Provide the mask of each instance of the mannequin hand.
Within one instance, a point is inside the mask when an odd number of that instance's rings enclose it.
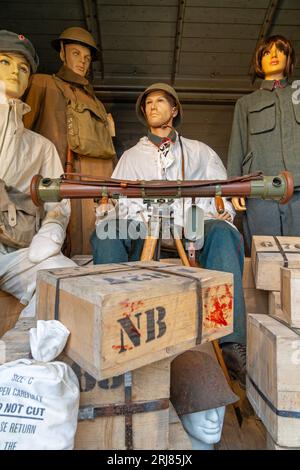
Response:
[[[228,212],[224,212],[221,214],[217,213],[211,214],[213,213],[208,213],[215,219],[222,220],[232,222],[232,217],[230,213]]]
[[[34,263],[38,263],[46,259],[59,253],[61,249],[65,236],[65,232],[63,228],[58,224],[51,222],[41,227],[37,234],[33,238],[29,247],[28,257],[30,262]]]
[[[233,197],[231,200],[233,206],[235,210],[240,211],[245,211],[246,209],[245,199],[242,197]]]

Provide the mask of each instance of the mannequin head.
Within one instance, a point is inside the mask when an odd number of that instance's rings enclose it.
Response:
[[[233,403],[239,399],[231,390],[219,365],[212,357],[205,353],[195,350],[190,350],[178,356],[172,361],[171,368],[171,401],[177,413],[182,421],[183,425],[191,440],[193,449],[212,449],[214,443],[217,443],[221,437],[226,405]]]
[[[63,63],[75,73],[83,77],[87,75],[92,61],[97,59],[98,49],[94,39],[88,31],[80,27],[70,27],[63,31],[58,38],[52,41],[53,48],[60,53],[60,57]]]
[[[258,77],[268,80],[279,80],[285,77],[289,77],[292,73],[295,62],[295,52],[291,42],[283,36],[278,35],[276,36],[271,36],[260,44],[256,50],[255,54],[254,65],[255,71]]]
[[[136,104],[136,113],[138,118],[142,124],[149,128],[151,132],[162,137],[167,136],[172,128],[179,126],[182,120],[183,114],[182,108],[177,94],[174,88],[167,84],[163,83],[155,83],[147,88],[146,90],[139,95]]]
[[[219,442],[221,438],[222,431],[225,413],[225,406],[220,407],[187,414],[181,416],[181,420],[183,425],[191,440],[193,449],[204,450],[208,450],[213,449],[213,444]]]
[[[29,78],[31,73],[36,71],[39,62],[38,57],[33,46],[29,40],[23,36],[6,30],[0,30],[0,83],[1,101],[12,98],[15,99],[22,97],[28,85]]]

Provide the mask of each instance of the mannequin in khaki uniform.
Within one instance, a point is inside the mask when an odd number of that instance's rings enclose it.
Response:
[[[92,158],[73,153],[73,165],[66,164],[68,149],[66,103],[65,96],[72,98],[75,95],[77,101],[90,107],[96,106],[102,110],[106,118],[113,136],[113,121],[110,115],[107,115],[103,105],[96,97],[90,84],[86,77],[90,68],[91,62],[96,59],[98,50],[94,40],[88,31],[77,27],[71,27],[62,32],[59,38],[52,42],[53,47],[59,52],[63,65],[55,76],[40,74],[34,75],[29,88],[25,96],[25,102],[30,105],[31,111],[24,119],[25,127],[33,130],[48,138],[55,144],[63,165],[67,171],[74,171],[97,176],[110,176],[113,168],[113,159]],[[71,254],[81,254],[90,252],[89,237],[94,227],[94,204],[92,200],[72,201],[72,214],[70,225]]]

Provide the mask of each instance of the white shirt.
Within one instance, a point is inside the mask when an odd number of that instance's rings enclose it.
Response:
[[[182,180],[182,159],[180,142],[177,133],[176,142],[171,144],[171,148],[166,161],[164,163],[157,146],[146,137],[141,138],[135,146],[124,152],[117,165],[113,173],[112,178],[128,180]],[[224,166],[221,160],[215,152],[208,146],[201,142],[181,137],[183,148],[185,167],[185,180],[194,180],[227,179],[227,174]],[[143,203],[143,199],[132,199],[124,200],[123,198],[119,201],[120,215],[123,218],[135,219],[140,220],[147,219],[152,211]],[[191,198],[186,198],[183,206],[183,199],[176,199],[172,205],[174,212],[174,223],[183,227],[183,207],[185,211],[191,204]],[[196,204],[204,210],[205,219],[215,218],[216,210],[214,198],[196,198]],[[234,218],[235,214],[233,207],[229,201],[223,198],[226,211]]]

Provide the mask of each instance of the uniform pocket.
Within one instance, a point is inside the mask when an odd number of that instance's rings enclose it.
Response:
[[[262,102],[252,107],[249,111],[248,120],[249,118],[249,128],[250,134],[258,134],[267,132],[272,130],[275,128],[276,120],[276,115],[275,102],[268,102],[266,103]]]

